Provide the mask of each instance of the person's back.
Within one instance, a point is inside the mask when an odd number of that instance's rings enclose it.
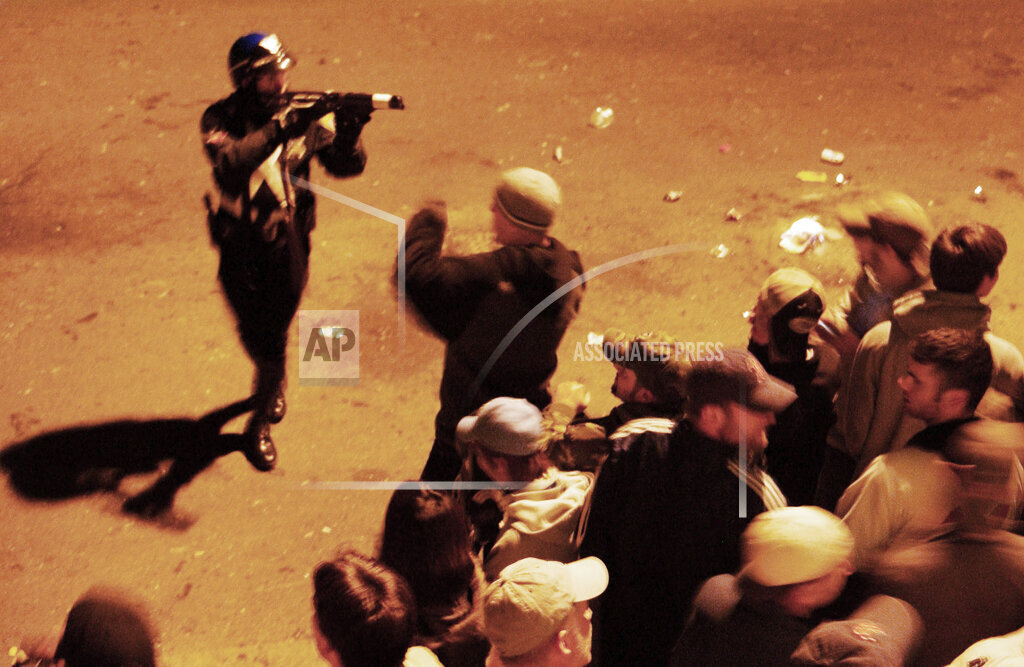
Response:
[[[739,564],[739,537],[751,518],[767,508],[785,506],[785,498],[759,464],[767,439],[765,429],[774,419],[774,411],[781,411],[796,398],[791,388],[768,376],[750,353],[740,350],[725,350],[720,360],[696,360],[687,377],[687,417],[674,428],[635,434],[617,441],[597,480],[580,554],[597,556],[607,564],[611,576],[608,591],[595,603],[595,655],[601,665],[664,664],[682,627],[697,585],[710,576],[735,570]]]
[[[873,570],[871,590],[901,598],[913,606],[923,618],[925,632],[919,656],[914,665],[929,666],[945,665],[972,643],[981,639],[1010,632],[1024,625],[1024,538],[1004,531],[996,531],[983,535],[960,535],[918,545],[902,551],[888,553]]]
[[[892,321],[881,324],[866,335],[858,351],[848,391],[840,391],[839,418],[850,437],[851,452],[859,448],[856,458],[858,472],[863,470],[874,456],[901,447],[925,425],[923,421],[904,414],[896,382],[906,371],[907,352],[915,336],[934,328],[947,327],[981,331],[991,347],[996,368],[991,391],[982,399],[977,414],[994,418],[1018,420],[1017,406],[1021,405],[1020,379],[1024,374],[1024,360],[1016,347],[988,331],[989,309],[973,295],[944,292],[918,292],[898,301]]]
[[[814,628],[814,620],[778,613],[772,606],[743,599],[738,583],[733,575],[724,574],[711,578],[698,591],[693,618],[685,628],[669,664],[673,667],[713,665],[759,665],[763,667],[788,665],[790,656],[806,634]],[[722,617],[716,618],[710,614],[707,605],[722,613]]]
[[[593,486],[594,478],[592,474],[578,471],[561,471],[551,466],[539,477],[523,488],[509,494],[504,503],[504,516],[501,528],[484,564],[485,574],[490,581],[507,565],[527,556],[564,562],[575,560],[578,550],[575,539],[581,515]]]
[[[1020,438],[1020,430],[1008,438],[1006,424],[994,429],[978,421],[975,428],[952,439],[944,452],[961,479],[957,530],[939,539],[900,550],[890,550],[877,560],[869,574],[872,591],[898,596],[914,606],[924,621],[925,633],[917,666],[945,665],[972,643],[981,639],[1010,632],[1024,625],[1024,537],[993,527],[992,506],[1018,506],[1024,491],[1024,474],[1018,452],[1006,441]]]

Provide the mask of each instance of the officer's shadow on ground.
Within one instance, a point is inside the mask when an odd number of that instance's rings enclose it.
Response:
[[[242,449],[243,436],[239,434],[220,434],[221,429],[230,421],[252,408],[247,399],[223,407],[197,419],[127,420],[73,427],[38,435],[22,442],[11,444],[0,451],[0,466],[8,475],[11,486],[20,496],[28,500],[52,502],[95,493],[105,492],[122,499],[121,510],[169,528],[184,530],[195,524],[195,518],[172,510],[176,492],[221,456]],[[121,483],[128,476],[157,472],[161,473],[149,487],[133,495],[120,491]]]

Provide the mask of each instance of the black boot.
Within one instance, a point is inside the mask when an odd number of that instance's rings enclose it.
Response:
[[[287,411],[287,404],[285,398],[283,383],[274,398],[267,415],[270,424],[277,424],[281,422],[285,416]]]
[[[285,362],[283,358],[275,361],[258,361],[254,382],[252,402],[255,415],[264,415],[270,424],[276,424],[283,420],[287,409],[284,393],[285,379]]]
[[[254,415],[247,426],[245,434],[245,447],[243,451],[248,461],[258,470],[262,472],[267,472],[274,469],[278,458],[276,448],[270,434],[270,424],[265,416]]]

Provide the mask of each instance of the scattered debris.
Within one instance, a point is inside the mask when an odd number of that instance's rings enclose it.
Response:
[[[803,182],[816,183],[825,183],[828,179],[826,172],[820,172],[804,170],[797,173],[796,177]]]
[[[794,221],[791,225],[781,236],[779,246],[788,252],[795,254],[801,254],[813,247],[825,241],[825,229],[815,217],[805,217]]]
[[[838,165],[842,164],[845,158],[844,153],[828,148],[824,148],[821,153],[820,159],[824,162],[831,164]]]
[[[588,125],[592,127],[600,129],[604,129],[611,125],[614,119],[614,112],[612,108],[608,107],[598,107],[591,113]]]
[[[678,202],[681,198],[683,193],[680,191],[674,190],[666,193],[663,197],[663,201],[671,203]]]
[[[730,208],[725,217],[726,221],[738,221],[742,219],[743,214],[735,208]]]
[[[714,257],[718,259],[723,259],[729,255],[731,251],[725,244],[720,244],[711,249],[710,254]]]

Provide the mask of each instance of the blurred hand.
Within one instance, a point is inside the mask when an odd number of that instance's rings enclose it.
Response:
[[[552,401],[572,408],[577,412],[584,410],[589,404],[591,396],[585,385],[572,381],[567,381],[558,384],[552,396]]]
[[[748,320],[751,325],[751,331],[750,338],[756,344],[762,346],[768,345],[770,341],[770,320],[766,315],[760,303],[754,306],[749,316]]]
[[[860,341],[860,337],[854,332],[848,328],[839,328],[832,322],[822,319],[818,323],[814,331],[822,341],[835,349],[842,358],[851,358],[855,353]]]
[[[447,207],[445,202],[441,200],[428,200],[422,204],[420,208],[410,219],[410,225],[417,221],[428,222],[439,225],[443,228],[447,230]]]

